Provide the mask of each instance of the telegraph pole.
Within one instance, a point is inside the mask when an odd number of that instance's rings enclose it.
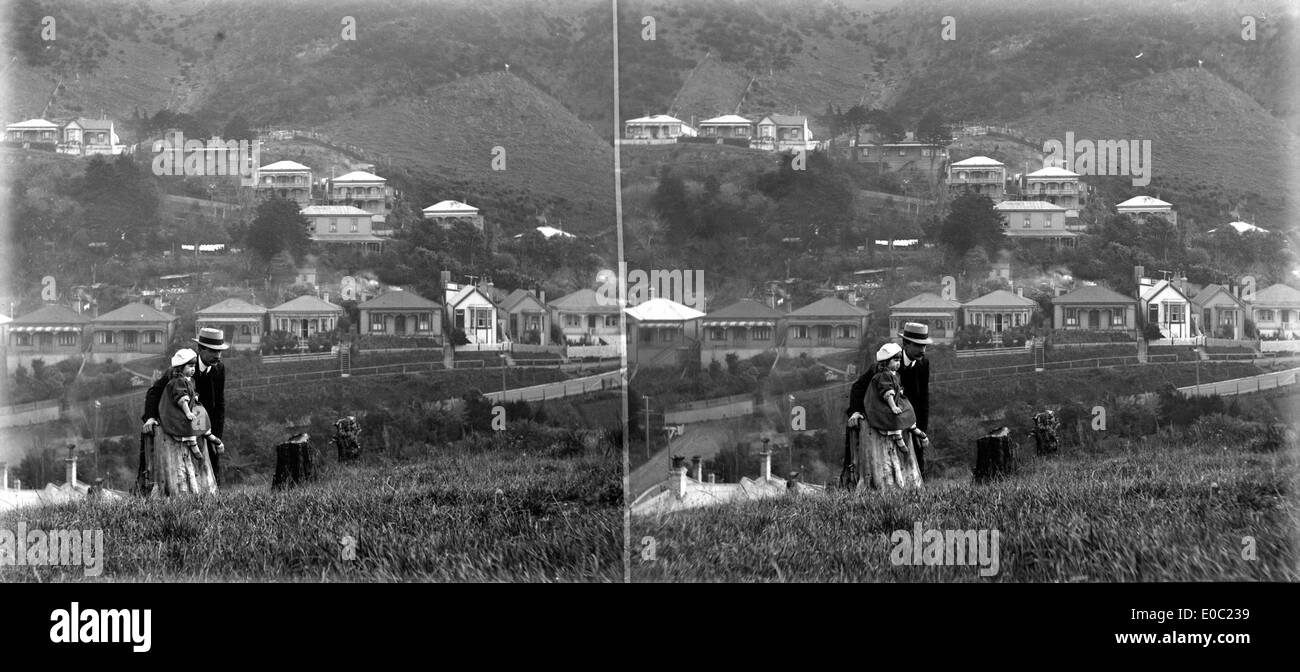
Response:
[[[651,443],[651,434],[650,421],[651,417],[650,404],[650,396],[644,396],[645,406],[644,412],[645,418],[645,432],[646,454],[647,461],[651,455],[650,445]]]

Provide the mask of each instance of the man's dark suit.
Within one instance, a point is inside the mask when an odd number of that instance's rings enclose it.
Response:
[[[904,394],[911,403],[917,419],[917,427],[928,434],[928,387],[930,375],[929,359],[921,357],[900,368],[898,373]],[[864,398],[871,379],[877,371],[876,364],[871,364],[851,387],[849,404],[847,414],[859,413],[866,416]],[[924,473],[924,461],[923,450],[919,443],[914,443],[917,464],[920,471]]]
[[[224,417],[224,384],[225,372],[223,362],[217,361],[205,371],[195,373],[193,378],[199,401],[207,412],[211,422],[211,431],[219,439],[223,437]],[[152,419],[159,420],[159,404],[169,379],[164,375],[147,390],[142,422]],[[215,478],[219,487],[221,481],[220,456],[209,444],[209,453]]]

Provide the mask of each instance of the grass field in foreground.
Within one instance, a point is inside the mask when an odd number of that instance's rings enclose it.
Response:
[[[422,462],[390,466],[341,467],[322,474],[316,483],[286,492],[272,492],[268,485],[243,486],[207,498],[185,497],[21,509],[0,520],[0,526],[12,530],[23,519],[29,529],[103,529],[105,559],[102,577],[85,579],[82,567],[0,567],[1,581],[622,581],[621,463],[606,452],[564,458],[509,450],[440,453]],[[343,539],[350,534],[355,540],[355,558],[347,559]]]
[[[1113,452],[1022,458],[1020,475],[983,486],[960,480],[936,481],[915,492],[829,492],[823,497],[808,496],[698,509],[656,517],[633,517],[631,539],[655,538],[656,559],[644,562],[633,548],[632,581],[898,581],[955,582],[1300,581],[1296,492],[1297,463],[1295,442],[1274,453],[1223,447],[1223,441],[1185,442],[1169,435]],[[999,530],[999,573],[982,579],[978,565],[958,566],[895,565],[890,560],[895,529],[912,532],[917,521],[924,530]],[[1243,537],[1254,537],[1257,560],[1243,559]]]

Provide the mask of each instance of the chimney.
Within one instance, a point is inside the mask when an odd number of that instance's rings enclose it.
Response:
[[[669,480],[669,488],[677,500],[683,499],[686,492],[686,476],[687,470],[684,465],[685,457],[674,455],[672,458],[672,465],[670,469]]]
[[[1019,297],[1023,298],[1024,296],[1024,288],[1022,287],[1017,287],[1016,290],[1016,295]]]
[[[703,482],[702,461],[702,457],[697,455],[692,457],[692,466],[693,478],[698,482]]]
[[[538,292],[539,302],[545,305],[546,303],[546,295],[544,290],[539,290]]]
[[[763,451],[759,453],[760,461],[761,459],[760,478],[765,481],[771,480],[771,460],[772,452],[765,447]]]
[[[327,290],[326,292],[324,292],[322,297],[325,302],[328,303],[330,302],[330,294]]]
[[[66,484],[71,488],[76,482],[77,470],[76,465],[77,461],[75,453],[75,444],[68,444],[68,451],[69,457],[65,459],[65,476]]]
[[[1135,284],[1141,286],[1141,279],[1145,277],[1144,267],[1140,265],[1134,267]]]
[[[440,281],[441,285],[445,288],[450,284],[450,272],[447,270],[442,270],[440,273]]]

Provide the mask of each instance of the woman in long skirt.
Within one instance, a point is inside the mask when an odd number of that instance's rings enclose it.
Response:
[[[862,476],[858,484],[858,490],[867,488],[882,490],[898,488],[919,488],[922,484],[922,479],[916,460],[911,433],[903,432],[903,438],[906,448],[897,448],[893,440],[884,434],[870,428],[865,422],[860,425],[858,448],[856,459]]]
[[[180,441],[162,431],[154,431],[154,450],[156,475],[152,494],[159,495],[198,494],[217,494],[217,487],[205,440],[199,439],[199,457],[195,457]]]

